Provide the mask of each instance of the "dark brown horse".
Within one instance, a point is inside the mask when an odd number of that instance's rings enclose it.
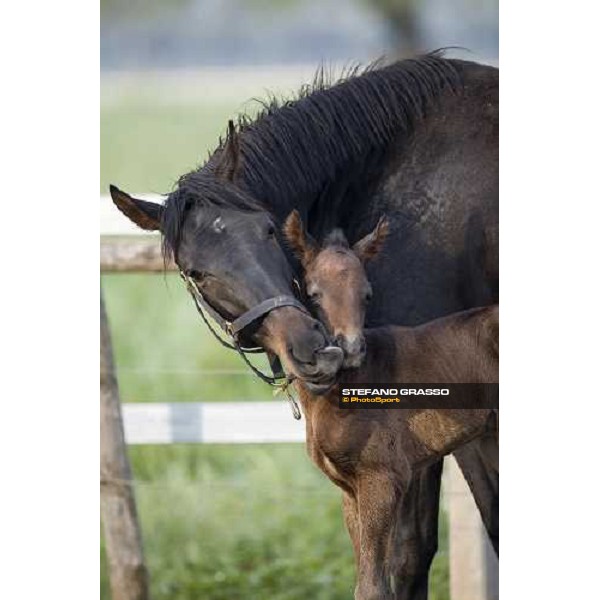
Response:
[[[367,268],[374,295],[366,313],[366,325],[401,324],[414,325],[457,311],[498,301],[498,69],[432,55],[348,74],[332,84],[320,76],[291,102],[270,102],[254,121],[242,117],[204,166],[182,177],[164,205],[140,201],[113,187],[110,192],[117,207],[142,228],[162,231],[166,249],[186,274],[196,282],[207,303],[229,321],[277,296],[294,297],[299,266],[278,239],[279,228],[292,209],[298,209],[310,232],[317,237],[339,225],[352,243],[372,230],[380,214],[388,214],[391,231],[381,258]],[[296,307],[289,305],[263,313],[243,330],[243,337],[278,354],[287,372],[313,385],[315,391],[330,384],[343,361],[318,323]],[[423,469],[406,493],[400,511],[399,540],[404,540],[404,573],[398,598],[426,598],[429,566],[437,547],[438,504],[441,467],[441,461]],[[455,454],[473,492],[491,539],[497,545],[498,480],[487,466],[487,451],[476,440]]]
[[[301,382],[295,383],[306,419],[307,447],[312,460],[343,492],[344,518],[354,546],[358,578],[355,597],[359,600],[374,599],[383,600],[395,597],[395,583],[402,586],[405,566],[398,548],[398,519],[404,494],[421,469],[476,438],[497,439],[497,411],[492,408],[444,408],[444,400],[441,396],[435,409],[390,409],[340,408],[341,388],[364,387],[364,383],[498,383],[498,307],[478,308],[461,312],[415,327],[392,326],[363,330],[365,307],[372,291],[363,266],[379,252],[387,233],[386,221],[381,219],[375,230],[350,248],[341,230],[332,231],[320,247],[306,238],[297,211],[286,220],[285,231],[305,270],[305,284],[320,317],[338,338],[361,339],[360,361],[353,354],[354,369],[340,373],[340,381],[325,394],[315,395]],[[485,387],[470,398],[474,406],[486,406]]]

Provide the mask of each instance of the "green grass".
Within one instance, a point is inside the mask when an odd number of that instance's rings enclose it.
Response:
[[[130,446],[130,456],[136,481],[135,488],[154,600],[316,599],[331,600],[352,598],[354,568],[350,543],[342,521],[339,491],[308,461],[303,444],[223,446],[210,445]],[[269,388],[247,373],[240,358],[220,347],[208,334],[177,277],[143,274],[101,276],[112,335],[122,402],[261,400],[273,399]],[[110,181],[132,191],[166,191],[178,176],[202,160],[242,100],[221,105],[153,107],[145,101],[131,101],[102,110],[101,192],[105,192]],[[447,553],[440,553],[434,564],[431,583],[431,600],[445,600],[449,597]],[[101,548],[101,598],[110,598],[106,560]],[[446,520],[441,518],[440,547],[447,550]],[[242,370],[242,374],[206,374],[211,369]]]

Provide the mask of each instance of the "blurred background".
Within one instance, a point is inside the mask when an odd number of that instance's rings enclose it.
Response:
[[[451,45],[466,48],[449,52],[464,59],[498,64],[498,0],[101,0],[101,156],[100,195],[105,195],[111,182],[131,193],[168,193],[179,176],[202,163],[233,115],[256,110],[254,99],[273,94],[286,95],[308,81],[321,63],[335,71],[353,61],[366,62],[381,56],[400,57]],[[310,463],[302,444],[243,446],[178,445],[130,447],[138,505],[154,600],[241,599],[351,599],[355,566],[341,514],[339,491]],[[222,349],[208,334],[178,279],[172,275],[102,275],[102,282],[113,339],[122,402],[159,402],[269,400],[272,391],[249,374],[239,358]],[[431,576],[431,599],[449,599],[446,516],[441,510],[440,548]],[[110,598],[104,552],[102,548],[102,599]]]

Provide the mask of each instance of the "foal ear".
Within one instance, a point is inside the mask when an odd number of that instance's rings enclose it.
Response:
[[[311,261],[314,256],[316,249],[314,242],[306,233],[299,212],[294,209],[287,218],[283,226],[283,230],[285,237],[300,260],[304,267]]]
[[[353,250],[363,263],[375,257],[380,251],[389,232],[389,222],[386,216],[384,215],[379,220],[373,231],[354,244]]]
[[[215,173],[219,178],[224,179],[230,182],[234,182],[238,173],[240,164],[239,134],[236,132],[233,120],[229,120],[227,135],[224,143],[222,147],[222,152],[218,162],[215,168]]]
[[[115,185],[110,185],[110,194],[114,203],[120,211],[139,227],[145,230],[154,231],[159,230],[163,209],[162,205],[155,203],[133,198],[128,194],[119,189]]]

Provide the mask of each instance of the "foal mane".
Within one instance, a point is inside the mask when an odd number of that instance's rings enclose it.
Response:
[[[243,210],[267,210],[283,218],[293,208],[300,207],[299,198],[317,198],[326,191],[328,184],[346,174],[356,174],[374,151],[383,149],[401,133],[407,134],[436,98],[446,89],[458,89],[461,77],[455,62],[442,57],[441,52],[437,51],[418,58],[401,61],[385,66],[378,61],[362,68],[353,67],[335,79],[322,68],[318,70],[312,84],[303,86],[291,100],[272,98],[261,102],[262,108],[256,117],[241,114],[204,165],[181,178],[174,191],[167,199],[163,213],[164,248],[167,253],[177,249],[186,210],[191,204],[198,202],[208,205],[227,206]],[[230,179],[218,175],[223,172],[232,174]],[[225,160],[234,164],[224,165]]]
[[[330,248],[349,249],[349,244],[345,234],[341,228],[336,228],[331,231],[325,236],[321,245],[321,249]]]

